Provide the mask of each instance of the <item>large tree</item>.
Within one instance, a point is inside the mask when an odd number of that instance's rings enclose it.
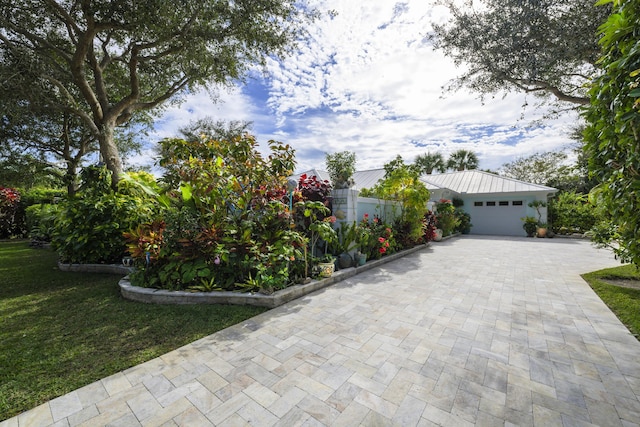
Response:
[[[0,61],[10,60],[21,64],[20,72],[2,76],[0,91],[17,86],[10,83],[12,79],[20,80],[27,99],[34,98],[43,87],[45,95],[52,91],[58,94],[48,105],[51,110],[76,117],[97,141],[102,158],[113,175],[113,186],[117,185],[123,170],[120,154],[114,141],[115,127],[126,123],[138,111],[156,111],[165,103],[188,91],[214,84],[228,84],[243,76],[250,66],[263,61],[267,55],[283,54],[299,35],[302,13],[291,0],[209,0],[205,1],[105,0],[56,1],[52,0],[0,0]]]
[[[513,91],[530,93],[541,96],[552,102],[561,101],[563,105],[577,106],[587,104],[589,100],[584,87],[596,73],[595,63],[599,54],[597,29],[607,16],[607,8],[595,8],[592,0],[469,0],[462,3],[455,0],[441,0],[451,13],[451,21],[435,25],[431,38],[435,47],[454,60],[457,65],[466,65],[467,71],[452,81],[449,89],[455,90],[465,87],[482,95]]]
[[[591,104],[584,114],[588,124],[585,132],[586,150],[589,155],[589,166],[592,174],[600,184],[592,192],[592,198],[610,217],[613,233],[609,236],[617,241],[616,251],[622,260],[640,266],[640,149],[640,50],[638,41],[640,37],[640,2],[636,0],[603,0],[599,3],[613,3],[614,11],[601,29],[603,54],[599,64],[604,73],[595,79],[590,90]]]

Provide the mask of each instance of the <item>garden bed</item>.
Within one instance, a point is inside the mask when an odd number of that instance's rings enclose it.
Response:
[[[406,250],[385,256],[377,260],[368,261],[364,266],[353,267],[336,271],[331,277],[320,280],[313,280],[309,283],[296,285],[277,291],[269,295],[258,293],[247,293],[224,291],[201,292],[173,291],[151,288],[132,286],[127,276],[120,280],[119,285],[122,296],[127,299],[139,302],[158,304],[223,304],[246,305],[274,308],[353,276],[415,252],[425,248],[430,244],[422,244]]]

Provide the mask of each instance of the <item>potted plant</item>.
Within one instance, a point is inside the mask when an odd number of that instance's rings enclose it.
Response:
[[[373,244],[370,230],[366,227],[359,225],[357,226],[356,243],[358,248],[356,262],[359,267],[365,264],[369,253],[371,252]]]
[[[355,166],[356,160],[355,153],[348,151],[344,151],[331,154],[326,153],[326,161],[327,169],[331,178],[332,184],[335,189],[347,189],[354,185],[353,175],[355,172]]]
[[[528,216],[520,219],[523,221],[523,228],[527,234],[527,237],[533,237],[536,232],[538,225],[538,220],[534,217]]]
[[[527,205],[533,208],[536,210],[538,216],[537,221],[537,226],[536,233],[537,237],[546,237],[547,233],[547,224],[542,222],[542,215],[541,208],[547,207],[547,203],[541,200],[534,200]]]
[[[334,245],[334,253],[338,255],[339,264],[340,268],[347,268],[353,266],[353,259],[350,252],[357,247],[357,225],[354,223],[349,224],[343,221],[337,231],[337,238]]]
[[[321,277],[331,277],[335,269],[335,257],[329,254],[326,254],[318,259],[318,275]]]
[[[538,238],[542,238],[547,237],[548,225],[545,223],[538,223],[536,231],[536,235]]]

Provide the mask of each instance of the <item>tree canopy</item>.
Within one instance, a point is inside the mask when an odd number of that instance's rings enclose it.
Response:
[[[589,155],[589,166],[591,173],[600,184],[592,191],[592,198],[611,218],[608,224],[613,225],[610,238],[617,240],[616,253],[625,261],[640,265],[640,160],[640,133],[640,43],[640,3],[636,0],[600,0],[602,4],[613,3],[614,11],[600,29],[603,54],[598,64],[604,73],[594,80],[589,93],[591,104],[584,114],[588,124],[585,132],[586,150]]]
[[[452,153],[449,157],[447,163],[447,167],[455,171],[461,171],[468,170],[477,169],[479,164],[479,160],[476,154],[472,151],[461,149]]]
[[[453,0],[441,0],[451,13],[451,20],[444,24],[436,24],[430,37],[435,47],[454,60],[457,65],[467,65],[467,71],[452,81],[448,89],[455,90],[465,87],[483,95],[506,91],[526,92],[573,105],[583,105],[590,102],[583,86],[593,77],[596,70],[595,63],[599,54],[597,30],[608,14],[607,8],[595,8],[592,0],[471,0],[461,4]]]
[[[431,174],[435,170],[442,173],[445,172],[447,167],[444,158],[442,154],[438,152],[434,153],[427,152],[427,153],[420,155],[416,156],[414,163],[420,170],[421,173],[427,174]]]
[[[75,117],[98,143],[102,158],[113,175],[115,187],[123,171],[120,154],[114,142],[114,129],[129,122],[134,114],[144,111],[157,112],[168,100],[175,100],[186,91],[217,84],[229,84],[243,76],[252,65],[264,62],[266,56],[284,54],[299,36],[302,29],[301,22],[310,15],[296,7],[293,0],[252,0],[187,2],[115,0],[111,1],[83,0],[78,2],[35,0],[0,0],[0,61],[16,64],[12,70],[2,66],[0,96],[13,91],[19,91],[22,103],[30,107],[35,99],[47,99],[46,106],[50,111]]]

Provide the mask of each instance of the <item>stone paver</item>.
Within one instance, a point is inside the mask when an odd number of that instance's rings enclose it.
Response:
[[[100,425],[197,426],[356,426],[573,425],[640,426],[640,344],[588,287],[578,274],[618,264],[608,252],[596,250],[586,241],[465,236],[443,242],[289,303],[141,365],[112,376],[0,423],[0,427]]]

